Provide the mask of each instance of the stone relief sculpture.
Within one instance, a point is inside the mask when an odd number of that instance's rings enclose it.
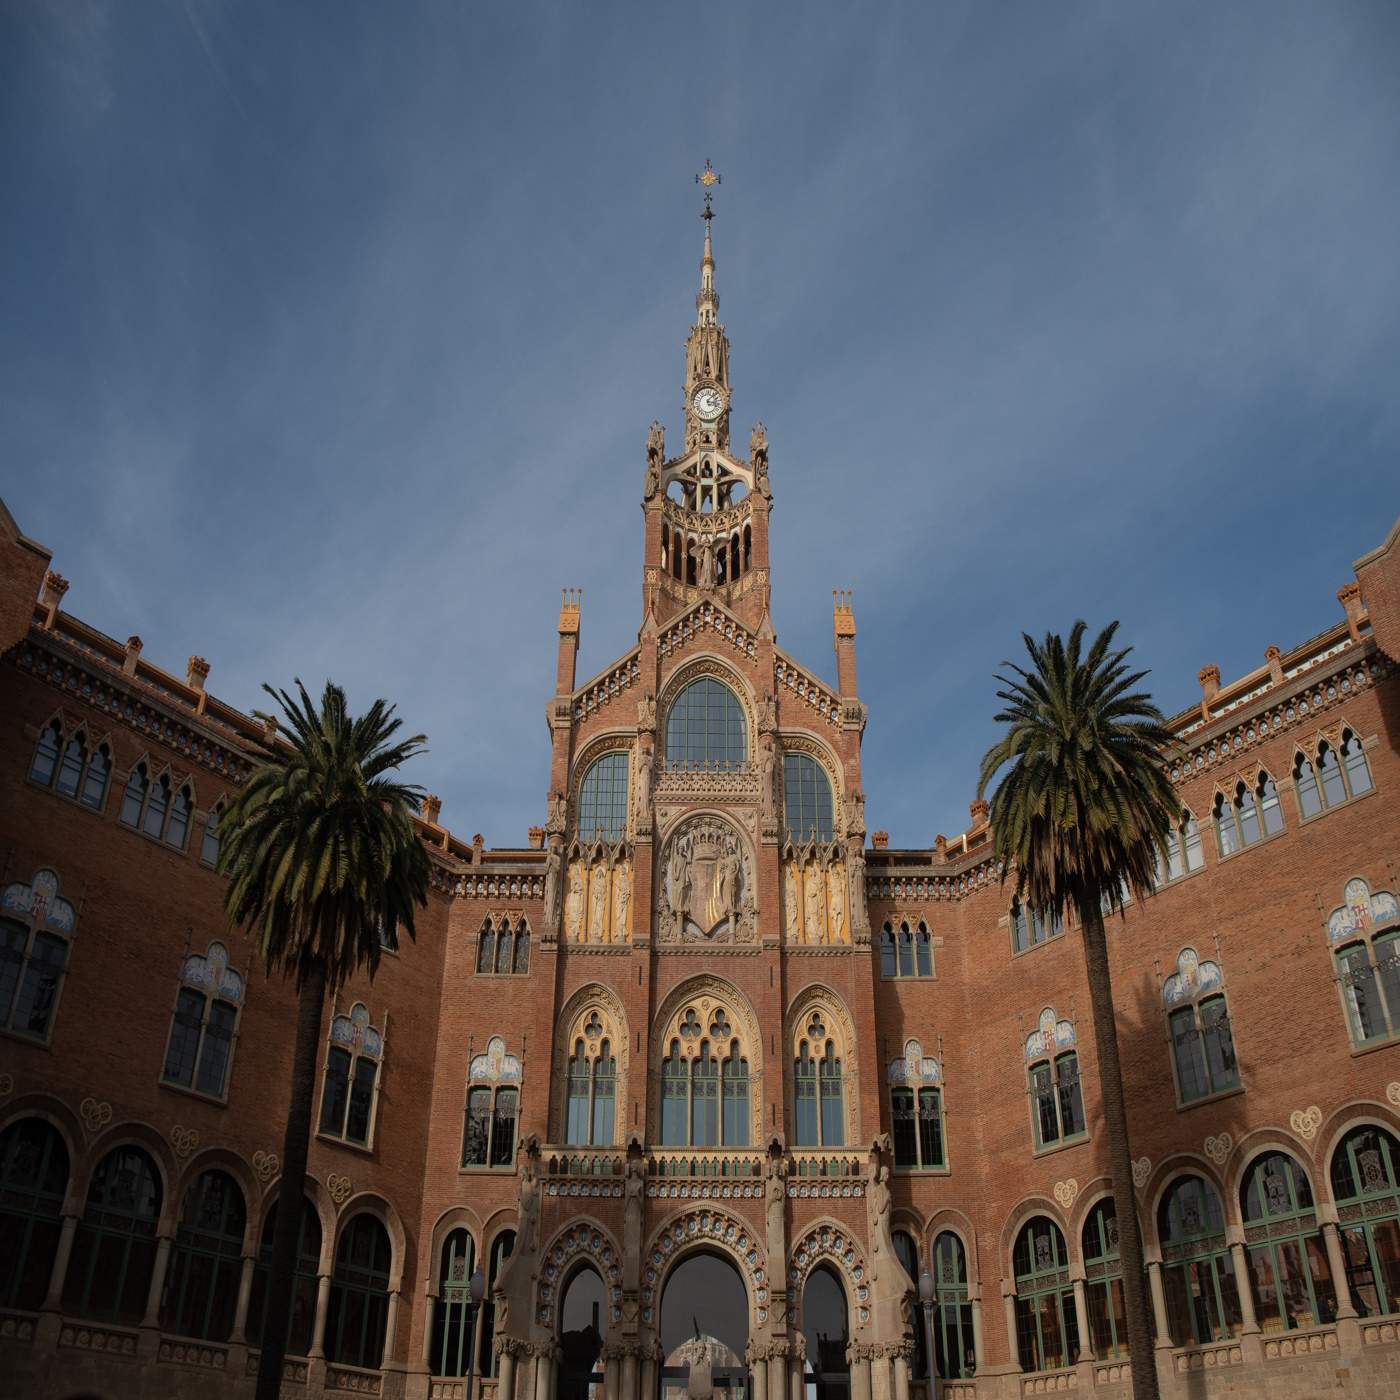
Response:
[[[605,866],[595,866],[590,874],[590,900],[588,934],[591,941],[606,941],[608,933],[607,923],[609,874]]]
[[[551,845],[546,856],[546,869],[544,887],[545,927],[552,932],[557,932],[560,914],[562,871],[562,853],[557,845]]]
[[[657,928],[661,942],[705,941],[718,942],[753,941],[755,935],[754,883],[748,850],[739,831],[725,820],[708,814],[687,819],[668,839],[662,863],[664,912]]]
[[[845,914],[844,873],[839,867],[834,867],[827,872],[828,886],[828,908],[829,930],[828,943],[845,943],[849,941],[844,929]]]
[[[821,867],[812,863],[805,872],[804,885],[804,910],[805,920],[803,941],[809,943],[827,942],[822,919],[823,886],[824,882]]]
[[[584,868],[581,862],[575,861],[571,866],[569,873],[569,889],[566,913],[566,930],[568,937],[578,938],[582,931],[584,896]]]
[[[785,922],[788,941],[795,942],[800,941],[801,933],[797,888],[800,877],[800,871],[795,862],[789,863],[784,873]]]
[[[849,873],[851,922],[855,931],[868,933],[869,925],[865,891],[865,860],[863,846],[858,846],[849,853],[847,860]]]
[[[625,862],[615,866],[613,873],[613,907],[612,936],[613,940],[625,940],[630,933],[630,913],[632,886],[631,863]]]
[[[644,489],[644,499],[652,500],[660,486],[661,472],[665,457],[664,436],[664,426],[654,421],[649,427],[647,445],[647,465]]]

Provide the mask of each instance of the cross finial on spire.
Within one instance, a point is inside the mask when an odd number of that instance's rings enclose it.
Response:
[[[704,169],[695,176],[696,183],[704,186],[704,206],[701,217],[707,222],[707,226],[714,216],[712,205],[712,197],[713,187],[723,182],[720,173],[713,168],[711,160],[707,157]]]

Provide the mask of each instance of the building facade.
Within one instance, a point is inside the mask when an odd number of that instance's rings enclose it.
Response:
[[[491,850],[451,833],[430,797],[418,825],[435,873],[416,936],[328,1005],[283,1394],[466,1398],[469,1386],[500,1400],[601,1395],[617,1400],[720,1390],[761,1400],[905,1400],[931,1392],[964,1400],[1128,1388],[1118,1245],[1079,932],[1016,906],[991,860],[986,804],[974,801],[967,831],[900,851],[867,825],[860,764],[868,708],[858,689],[852,599],[835,596],[833,687],[776,645],[770,609],[768,437],[760,424],[740,456],[730,435],[731,383],[707,220],[696,320],[687,342],[680,452],[652,425],[643,480],[643,608],[635,646],[582,684],[575,673],[582,598],[565,593],[548,722],[552,759],[542,823],[521,848]],[[246,774],[265,721],[219,702],[198,656],[177,677],[65,611],[66,581],[0,509],[0,1391],[15,1396],[250,1396],[256,1372],[295,1002],[222,915],[220,808]],[[1169,763],[1186,813],[1149,899],[1129,902],[1110,935],[1159,1373],[1170,1397],[1400,1394],[1400,677],[1400,523],[1341,590],[1338,623],[1228,685],[1208,666]]]

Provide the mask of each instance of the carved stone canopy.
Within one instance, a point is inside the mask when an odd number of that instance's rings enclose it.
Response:
[[[701,813],[680,823],[666,840],[658,866],[658,939],[667,943],[713,942],[717,943],[752,942],[755,937],[755,887],[752,858],[742,829],[719,816]]]

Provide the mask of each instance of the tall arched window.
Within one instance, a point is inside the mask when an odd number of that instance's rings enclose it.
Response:
[[[917,1243],[909,1231],[895,1230],[892,1236],[895,1254],[902,1268],[917,1288],[921,1273]],[[927,1340],[921,1318],[916,1318],[913,1329],[913,1353],[910,1363],[911,1377],[915,1379],[927,1378]]]
[[[797,1040],[794,1068],[794,1143],[801,1147],[821,1147],[844,1146],[845,1130],[845,1106],[842,1058],[836,1040],[829,1036],[823,1013],[815,1010],[807,1017]]]
[[[322,1235],[320,1219],[309,1199],[303,1197],[298,1229],[292,1289],[289,1301],[289,1328],[287,1336],[287,1354],[300,1357],[307,1355],[310,1348],[318,1294]],[[247,1336],[250,1345],[259,1346],[265,1316],[278,1205],[274,1201],[264,1221],[250,1297]]]
[[[965,1249],[960,1237],[945,1230],[936,1237],[933,1250],[933,1279],[935,1291],[934,1342],[938,1376],[947,1379],[972,1378],[976,1369],[975,1336]]]
[[[495,966],[495,956],[496,936],[493,922],[490,918],[479,935],[477,955],[477,973],[493,973]]]
[[[499,1357],[495,1352],[493,1344],[496,1324],[494,1301],[495,1288],[506,1261],[513,1252],[516,1236],[515,1231],[506,1229],[499,1232],[491,1243],[489,1255],[490,1260],[486,1283],[488,1287],[480,1309],[479,1337],[480,1341],[478,1367],[482,1375],[497,1375],[499,1366]]]
[[[1082,1244],[1086,1281],[1086,1297],[1091,1344],[1098,1360],[1109,1360],[1128,1355],[1128,1338],[1115,1205],[1111,1196],[1096,1203],[1085,1222],[1082,1234]]]
[[[37,1311],[45,1301],[61,1229],[61,1219],[69,1172],[69,1156],[61,1135],[50,1123],[38,1118],[23,1118],[9,1125],[0,1136],[0,1306]]]
[[[77,1230],[65,1280],[64,1308],[69,1314],[113,1323],[138,1324],[143,1319],[156,1250],[156,1231],[163,1195],[160,1177],[150,1156],[140,1148],[126,1146],[113,1149],[101,1160],[93,1174],[84,1214]]]
[[[602,840],[611,842],[621,840],[626,834],[628,816],[629,752],[616,752],[603,755],[590,765],[580,786],[578,803],[577,826],[580,841]]]
[[[1,904],[8,917],[0,917],[0,1027],[43,1042],[50,1039],[76,919],[74,905],[58,895],[59,881],[53,870],[40,869],[29,884],[14,882],[5,887]]]
[[[882,977],[890,978],[925,978],[934,976],[932,939],[924,921],[920,920],[911,925],[910,919],[901,919],[896,929],[893,921],[885,921],[880,937]]]
[[[834,815],[831,783],[823,766],[809,755],[798,753],[784,753],[783,758],[785,838],[795,844],[811,841],[826,843],[834,840]]]
[[[326,1318],[325,1347],[327,1361],[376,1370],[382,1361],[389,1296],[388,1292],[391,1249],[388,1235],[381,1222],[371,1214],[361,1212],[344,1226],[337,1246]]]
[[[662,1062],[660,1115],[662,1146],[717,1147],[744,1147],[750,1143],[749,1066],[743,1043],[722,1003],[704,1012],[699,1004],[688,1004],[672,1018],[667,1053]]]
[[[142,761],[132,769],[124,792],[120,818],[123,823],[154,839],[183,850],[193,806],[193,793],[188,783],[176,786],[168,773],[162,773],[154,782],[149,779],[146,763]]]
[[[1064,931],[1063,917],[1059,915],[1049,915],[1028,909],[1019,899],[1012,902],[1011,921],[1013,944],[1013,953],[1023,952],[1061,935]]]
[[[241,1190],[229,1174],[218,1169],[203,1172],[186,1191],[166,1282],[161,1314],[161,1327],[177,1335],[214,1341],[226,1341],[232,1330],[242,1265],[241,1260],[246,1218],[245,1202]]]
[[[1310,1183],[1305,1172],[1288,1153],[1270,1151],[1253,1162],[1241,1189],[1241,1204],[1248,1242],[1246,1250],[1257,1316],[1263,1332],[1314,1327],[1336,1319],[1336,1295],[1324,1241],[1318,1225]]]
[[[1071,1021],[1057,1018],[1052,1007],[1041,1012],[1038,1030],[1028,1037],[1025,1047],[1035,1146],[1039,1149],[1084,1136],[1086,1128],[1076,1049],[1076,1029]]]
[[[1400,1033],[1400,903],[1391,891],[1372,892],[1365,880],[1355,876],[1344,885],[1344,903],[1332,911],[1328,920],[1328,937],[1333,947],[1339,985],[1353,1042],[1358,1046],[1373,1044]]]
[[[55,719],[41,732],[29,773],[30,780],[61,795],[78,801],[94,810],[100,811],[104,805],[111,769],[111,748],[105,741],[91,748],[85,731],[79,726],[65,741],[62,724]]]
[[[1179,953],[1176,972],[1165,981],[1163,992],[1179,1103],[1186,1104],[1239,1087],[1240,1081],[1221,969],[1215,961],[1201,960],[1194,949],[1187,947]]]
[[[462,1157],[462,1167],[513,1168],[522,1069],[519,1057],[506,1051],[504,1038],[497,1036],[488,1041],[486,1053],[474,1057],[470,1062]]]
[[[596,1036],[587,1042],[582,1036],[577,1038],[568,1066],[568,1102],[565,1142],[571,1145],[614,1145],[616,1137],[616,1059],[611,1042],[603,1033],[603,1025],[595,1013],[589,1024],[596,1027]],[[589,1044],[594,1044],[593,1053],[589,1053]]]
[[[1283,830],[1284,824],[1276,787],[1271,777],[1262,771],[1252,789],[1239,781],[1232,798],[1218,792],[1214,808],[1214,819],[1220,856],[1225,857]]]
[[[887,1075],[890,1091],[892,1134],[895,1167],[905,1169],[940,1169],[946,1166],[941,1095],[941,1066],[936,1058],[924,1055],[919,1041],[906,1042],[904,1055],[888,1064]]]
[[[747,760],[747,727],[745,713],[734,693],[718,679],[703,676],[685,687],[671,704],[666,721],[666,763],[670,766],[691,769],[727,769],[742,766]]]
[[[1361,741],[1349,727],[1342,731],[1340,757],[1327,740],[1320,740],[1311,755],[1299,751],[1295,758],[1294,779],[1302,818],[1308,819],[1326,810],[1372,790],[1372,779]]]
[[[469,1324],[470,1282],[473,1270],[474,1248],[472,1238],[466,1229],[458,1228],[449,1233],[442,1246],[438,1284],[438,1295],[435,1303],[431,1355],[432,1375],[460,1376],[465,1374],[470,1353]]]
[[[1347,1281],[1354,1306],[1363,1318],[1400,1312],[1400,1141],[1384,1128],[1370,1125],[1351,1130],[1336,1147],[1331,1164],[1332,1193],[1337,1207]]]
[[[1194,816],[1186,810],[1177,829],[1166,834],[1164,852],[1158,851],[1155,857],[1155,882],[1157,886],[1173,882],[1202,868],[1204,864],[1199,830]]]
[[[240,1006],[243,998],[243,977],[228,965],[227,948],[215,941],[204,954],[188,954],[184,960],[162,1076],[166,1081],[218,1099],[225,1098]]]
[[[1046,1217],[1035,1217],[1019,1233],[1014,1250],[1016,1342],[1021,1370],[1028,1372],[1073,1365],[1079,1359],[1080,1343],[1065,1241],[1060,1229]]]
[[[1169,1335],[1174,1346],[1203,1345],[1237,1336],[1242,1324],[1241,1306],[1231,1252],[1227,1241],[1222,1204],[1219,1195],[1207,1180],[1195,1175],[1178,1178],[1164,1195],[1158,1210],[1158,1231],[1163,1257],[1163,1282]]]
[[[207,815],[201,842],[201,863],[211,867],[217,866],[221,845],[219,825],[222,815],[222,801],[209,810]]]

